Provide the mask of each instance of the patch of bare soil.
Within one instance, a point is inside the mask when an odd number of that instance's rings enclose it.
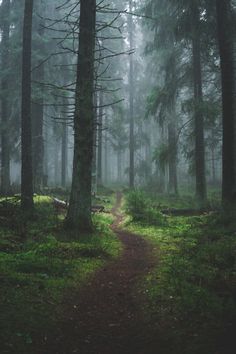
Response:
[[[118,193],[116,207],[112,210],[115,217],[115,221],[112,227],[114,231],[122,242],[124,246],[123,252],[119,259],[108,264],[102,269],[97,272],[84,288],[79,290],[77,294],[71,294],[66,300],[63,318],[56,331],[49,336],[40,350],[40,354],[69,354],[73,353],[86,354],[153,354],[161,353],[157,345],[158,341],[156,337],[143,318],[140,309],[140,304],[145,298],[141,292],[137,290],[137,283],[141,277],[148,273],[153,267],[152,249],[149,243],[140,237],[119,229],[119,224],[122,218],[119,213],[119,209],[121,201],[121,194]]]

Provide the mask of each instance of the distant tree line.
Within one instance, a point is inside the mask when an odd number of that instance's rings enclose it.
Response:
[[[156,59],[156,83],[148,100],[148,113],[156,117],[160,125],[167,127],[166,151],[160,150],[156,157],[159,162],[165,162],[169,167],[169,190],[177,193],[177,179],[178,151],[181,146],[179,139],[179,132],[184,131],[188,138],[185,143],[182,137],[182,147],[192,164],[192,170],[195,177],[195,192],[200,205],[205,205],[207,198],[206,171],[210,165],[206,160],[206,156],[211,159],[212,178],[216,178],[215,165],[219,158],[215,153],[223,146],[222,160],[223,178],[223,188],[222,197],[224,204],[235,204],[235,126],[236,122],[235,111],[235,58],[234,54],[235,12],[234,2],[229,0],[217,1],[199,1],[152,0],[146,1],[145,12],[147,18],[144,22],[147,26],[145,31],[153,34],[152,39],[146,46],[146,54]],[[223,121],[221,117],[221,95],[223,99]]]
[[[48,184],[48,177],[54,172],[53,181],[63,187],[70,186],[70,199],[66,225],[81,231],[92,231],[91,204],[91,193],[96,186],[114,181],[114,170],[118,184],[128,184],[130,188],[143,184],[151,183],[171,194],[179,194],[179,177],[183,171],[180,167],[181,162],[188,163],[188,171],[195,179],[195,193],[199,206],[205,206],[207,202],[208,169],[214,183],[217,179],[216,166],[221,165],[219,155],[222,149],[222,198],[224,206],[234,205],[236,196],[236,166],[235,57],[234,53],[235,5],[233,0],[217,0],[213,1],[195,0],[188,1],[162,0],[97,2],[93,0],[69,1],[65,2],[34,0],[2,0],[0,7],[1,41],[0,45],[1,85],[1,194],[6,195],[14,192],[11,180],[11,164],[13,160],[21,164],[21,201],[23,210],[30,214],[33,210],[33,193],[42,191]],[[118,162],[114,168],[114,159]]]

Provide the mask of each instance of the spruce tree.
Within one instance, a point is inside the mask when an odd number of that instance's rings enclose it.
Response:
[[[32,24],[33,4],[33,0],[25,0],[24,20],[23,29],[23,42],[22,69],[22,96],[21,119],[21,140],[22,158],[21,181],[21,205],[23,210],[28,213],[31,213],[33,208],[33,179],[32,156],[32,146],[31,113],[31,64],[32,32]]]
[[[94,59],[95,37],[96,15],[96,0],[80,0],[80,17],[78,62],[77,73],[76,104],[74,122],[74,155],[72,185],[69,207],[67,217],[67,225],[72,228],[76,229],[77,233],[88,232],[92,231],[91,208],[92,169],[94,128],[94,108],[93,104],[94,92]]]

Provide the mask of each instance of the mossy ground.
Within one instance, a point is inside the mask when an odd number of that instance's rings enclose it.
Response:
[[[36,337],[43,337],[50,329],[54,327],[60,317],[61,310],[65,293],[79,287],[86,282],[87,278],[108,261],[118,256],[121,250],[121,245],[108,226],[112,223],[112,216],[108,214],[94,215],[95,230],[92,235],[81,236],[78,240],[71,241],[73,234],[68,240],[68,234],[63,228],[64,214],[57,215],[53,208],[51,198],[46,196],[36,196],[35,200],[36,210],[34,219],[28,223],[24,221],[16,202],[14,206],[14,211],[9,225],[5,221],[0,227],[0,279],[1,283],[0,298],[0,333],[1,353],[32,353],[31,347]],[[107,204],[112,205],[113,196]]]
[[[192,217],[161,217],[157,207],[153,212],[153,205],[181,208],[186,208],[186,198],[160,197],[148,197],[146,203],[141,203],[145,195],[138,194],[139,208],[144,204],[145,212],[141,222],[133,221],[129,215],[123,225],[132,232],[146,238],[153,246],[153,260],[154,268],[141,280],[133,291],[145,294],[145,301],[141,304],[147,323],[157,331],[161,346],[167,350],[161,354],[196,354],[235,353],[229,349],[233,346],[236,311],[236,222],[232,216],[218,213],[208,213]],[[94,215],[95,232],[88,236],[81,235],[80,240],[73,240],[73,235],[63,229],[64,214],[57,215],[53,209],[51,197],[36,196],[35,200],[36,204],[36,212],[33,220],[26,222],[20,212],[18,199],[12,201],[14,208],[10,208],[11,218],[1,217],[0,238],[0,279],[1,283],[0,300],[0,340],[2,353],[17,353],[32,354],[32,348],[39,342],[46,341],[46,333],[57,326],[58,321],[63,317],[65,294],[77,292],[80,286],[85,284],[87,279],[106,262],[118,256],[121,250],[121,245],[108,226],[112,223],[112,216],[108,213]],[[114,195],[110,194],[98,200],[98,205],[103,203],[108,211],[114,204]],[[134,213],[137,211],[137,198],[131,198],[130,202],[135,201]],[[123,211],[127,208],[127,204],[122,204]]]
[[[153,245],[157,265],[154,269],[139,285],[147,297],[147,305],[143,310],[148,321],[155,325],[166,345],[166,353],[185,354],[215,354],[220,349],[222,353],[233,353],[233,347],[236,313],[236,239],[235,235],[236,225],[235,219],[219,214],[206,214],[196,217],[166,217],[166,224],[150,225],[147,221],[142,223],[132,221],[132,217],[127,218],[124,226],[130,231],[140,235],[150,241]],[[162,196],[161,204],[177,208],[186,206],[186,199],[177,198],[177,203],[168,197],[166,199]]]

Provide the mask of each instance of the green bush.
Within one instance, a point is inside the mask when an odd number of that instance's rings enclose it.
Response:
[[[211,214],[194,217],[172,217],[168,219],[168,228],[154,227],[138,224],[130,224],[128,230],[134,233],[146,236],[156,248],[161,250],[158,254],[157,266],[152,272],[148,274],[142,286],[148,297],[149,304],[145,310],[147,316],[156,319],[167,347],[167,353],[184,354],[206,354],[218,352],[220,342],[224,344],[234,340],[236,309],[235,297],[236,291],[236,244],[234,220],[226,226],[222,222],[222,215],[217,215]],[[226,353],[228,351],[219,351]]]
[[[136,190],[129,192],[126,197],[126,210],[127,214],[131,216],[133,220],[133,221],[137,222],[146,223],[152,225],[163,225],[165,221],[165,217],[156,209],[152,206],[152,204],[150,200],[143,191],[139,190]]]

